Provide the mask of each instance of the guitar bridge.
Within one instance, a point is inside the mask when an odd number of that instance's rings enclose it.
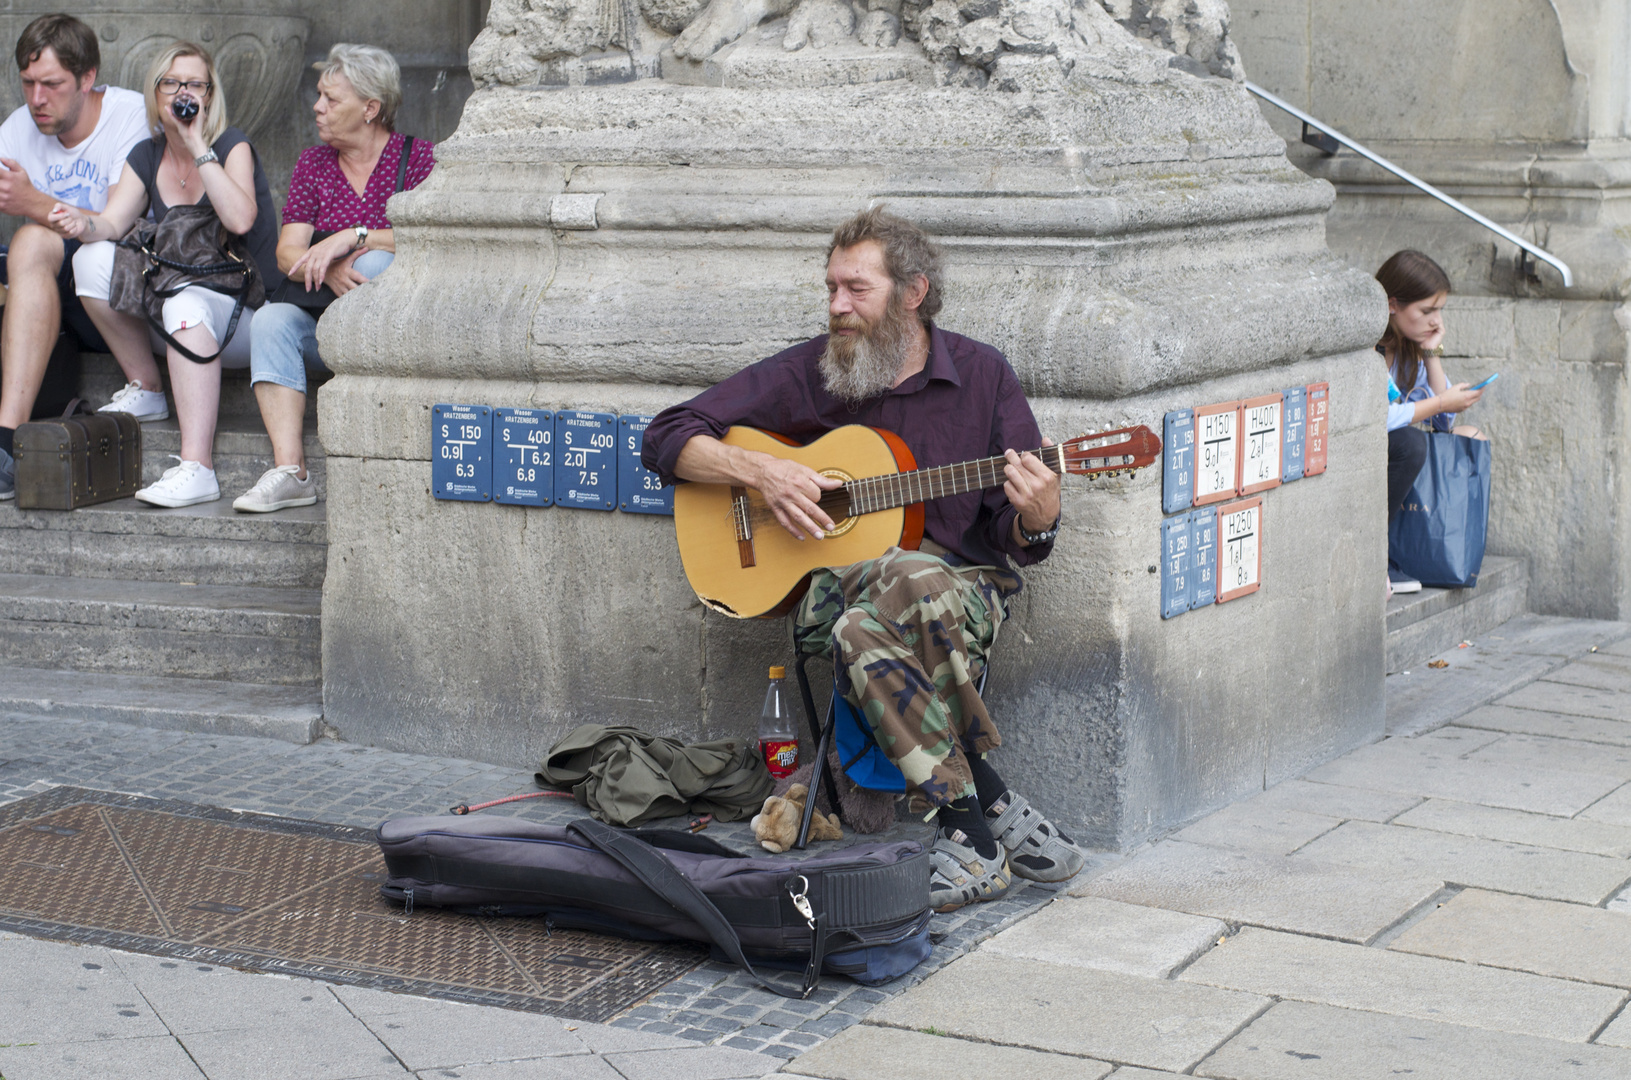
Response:
[[[734,485],[731,489],[731,499],[732,513],[737,537],[740,565],[743,568],[755,567],[756,563],[747,489]]]

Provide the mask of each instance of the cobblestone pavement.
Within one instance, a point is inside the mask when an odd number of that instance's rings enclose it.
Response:
[[[390,816],[445,813],[450,806],[536,790],[531,772],[454,759],[431,758],[331,742],[300,746],[255,738],[204,735],[26,715],[0,715],[0,804],[63,784],[369,828]],[[908,988],[1007,924],[1051,900],[1057,887],[1029,885],[1003,899],[934,918],[931,928],[937,942],[929,962],[883,989],[866,989],[846,979],[827,978],[807,1001],[791,1001],[767,993],[731,966],[707,961],[613,1021],[604,1034],[599,1025],[575,1025],[635,1059],[600,1053],[605,1062],[655,1077],[658,1059],[675,1061],[676,1075],[758,1076],[859,1021],[875,1005]],[[17,940],[0,943],[0,956],[26,950],[31,971],[81,977],[83,951],[74,946]],[[15,1046],[28,1040],[1,1025],[0,1074],[16,1080],[66,1066],[39,1063],[47,1050]],[[483,811],[559,822],[585,813],[568,799],[536,799]],[[145,989],[142,980],[156,970],[139,958],[109,953],[98,970],[129,973],[128,997]],[[707,835],[745,851],[758,851],[746,822],[711,825]],[[350,995],[371,993],[295,980],[317,999],[350,1008]],[[507,1025],[534,1025],[546,1045],[559,1036],[560,1021],[505,1013]],[[227,972],[233,993],[254,1000],[260,976]],[[38,1009],[44,1000],[13,984],[11,1005]],[[187,1017],[159,1016],[190,1051]],[[574,1070],[588,1067],[575,1055],[595,1054],[579,1037],[565,1044]],[[446,1004],[436,1016],[468,1027],[474,1014]],[[83,1057],[88,1047],[80,1046],[81,1058],[62,1074],[72,1075],[93,1061],[118,1069],[113,1059]],[[926,838],[931,830],[915,822],[896,826],[899,837]],[[464,1061],[440,1061],[435,1069],[486,1066],[491,1054]],[[419,1067],[411,1055],[399,1055],[391,1075]],[[368,1038],[395,1054],[396,1048],[371,1028]],[[5,1015],[8,990],[0,987],[0,1017]],[[351,1026],[369,1024],[359,1013]],[[165,968],[167,980],[183,978]],[[812,855],[831,845],[812,845]],[[208,972],[219,983],[225,973]]]
[[[1388,679],[1390,736],[1215,813],[1079,879],[1041,911],[995,935],[917,986],[878,1004],[863,1021],[790,1063],[787,1072],[839,1080],[969,1076],[1143,1080],[1184,1075],[1232,1080],[1368,1080],[1407,1075],[1444,1080],[1625,1080],[1631,1068],[1631,625],[1525,616],[1442,658],[1446,665]]]

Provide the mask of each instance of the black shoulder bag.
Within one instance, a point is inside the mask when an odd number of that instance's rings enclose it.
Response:
[[[302,281],[288,278],[270,295],[270,302],[293,304],[302,308],[319,318],[323,310],[338,297],[327,284],[322,284],[317,290],[307,291]],[[403,191],[412,148],[415,140],[413,136],[405,136],[399,158],[394,194]],[[314,230],[310,244],[314,245],[331,236],[338,230]]]

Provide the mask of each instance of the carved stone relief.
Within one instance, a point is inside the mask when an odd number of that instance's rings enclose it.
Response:
[[[1234,79],[1243,77],[1238,53],[1228,36],[1229,11],[1225,0],[638,0],[495,0],[487,27],[470,48],[470,69],[478,86],[521,86],[607,82],[657,75],[689,82],[701,65],[717,65],[735,52],[765,48],[772,42],[785,54],[828,49],[900,53],[906,64],[830,66],[830,78],[892,78],[911,77],[914,60],[934,84],[1049,91],[1083,75],[1145,82],[1165,67]],[[771,63],[742,67],[766,84],[809,81]]]

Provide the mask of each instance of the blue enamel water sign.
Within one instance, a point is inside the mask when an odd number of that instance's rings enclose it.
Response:
[[[641,454],[644,432],[654,418],[653,416],[625,415],[618,418],[618,498],[620,510],[628,513],[673,515],[673,488],[663,486],[657,474],[645,468],[641,462]]]
[[[492,411],[487,405],[434,404],[432,412],[432,493],[438,499],[469,501],[490,501],[492,461],[491,443]]]
[[[1191,531],[1189,515],[1179,515],[1162,520],[1161,526],[1162,548],[1161,587],[1162,619],[1169,619],[1190,609]]]
[[[556,458],[554,499],[558,506],[610,511],[615,509],[617,501],[616,446],[616,417],[610,413],[563,410],[555,415],[555,444]]]
[[[1188,508],[1191,504],[1194,489],[1195,439],[1194,411],[1186,408],[1166,412],[1164,421],[1163,460],[1163,513],[1173,513]]]
[[[495,437],[494,442],[495,473],[494,500],[500,503],[525,506],[546,507],[552,505],[554,482],[553,453],[553,413],[547,410],[516,408],[496,408],[494,412]]]
[[[1189,605],[1192,610],[1216,603],[1217,545],[1217,507],[1208,506],[1194,509],[1187,516],[1190,528],[1191,586]]]
[[[1283,390],[1284,400],[1283,428],[1284,438],[1282,457],[1282,483],[1288,483],[1303,478],[1304,448],[1306,421],[1306,389],[1300,386]]]

